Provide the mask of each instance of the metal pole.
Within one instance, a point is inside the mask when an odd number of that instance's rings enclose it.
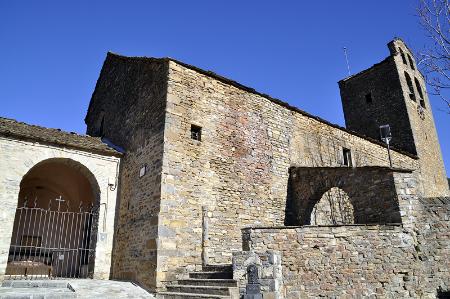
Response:
[[[388,156],[389,160],[390,168],[392,168],[392,162],[390,152],[390,146],[388,138],[386,144],[387,142],[387,146]]]

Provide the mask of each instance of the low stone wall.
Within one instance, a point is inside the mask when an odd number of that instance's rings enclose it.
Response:
[[[421,286],[425,289],[438,289],[449,292],[450,290],[450,197],[444,198],[432,198],[420,199],[419,208],[421,212],[417,219],[416,227],[417,243],[416,248],[418,257],[422,264],[423,281],[421,281]]]
[[[349,225],[345,226],[313,226],[273,228],[248,228],[243,230],[243,244],[245,249],[257,252],[264,252],[268,250],[274,250],[279,251],[281,255],[284,291],[286,298],[314,298],[319,296],[345,298],[353,297],[388,296],[395,298],[435,298],[437,289],[448,287],[448,268],[444,269],[444,265],[436,267],[442,272],[433,271],[431,265],[428,265],[429,271],[424,271],[425,265],[420,257],[415,236],[400,225]],[[440,249],[445,246],[448,254],[449,240],[444,238],[437,241],[441,244]],[[434,281],[425,284],[426,279]],[[430,270],[435,276],[430,278]],[[441,250],[440,257],[445,257]],[[429,242],[424,237],[424,243]],[[438,276],[441,280],[437,281]]]

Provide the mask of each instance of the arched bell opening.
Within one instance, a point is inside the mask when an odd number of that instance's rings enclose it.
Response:
[[[94,268],[96,239],[98,222],[98,211],[100,192],[97,182],[93,174],[82,164],[70,159],[48,159],[37,164],[22,178],[14,224],[6,273],[11,277],[68,277],[81,278],[92,277]]]

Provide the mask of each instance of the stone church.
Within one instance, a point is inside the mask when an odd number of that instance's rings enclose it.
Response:
[[[133,281],[162,298],[310,298],[320,297],[341,298],[443,298],[450,293],[450,201],[449,187],[423,75],[418,70],[411,51],[400,38],[388,43],[389,56],[368,69],[339,81],[346,125],[345,129],[270,96],[216,74],[170,58],[129,57],[108,53],[91,99],[85,119],[87,136],[25,124],[5,118],[0,118],[0,222],[0,276],[4,279],[76,277]],[[380,138],[380,131],[389,135],[390,128],[389,149]]]

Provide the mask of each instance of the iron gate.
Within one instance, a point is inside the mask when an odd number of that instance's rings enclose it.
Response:
[[[83,206],[82,203],[72,211],[68,201],[59,198],[49,201],[48,209],[37,207],[37,198],[31,205],[26,198],[23,206],[18,207],[16,211],[14,226],[6,272],[11,278],[26,278],[43,277],[56,278],[60,277],[69,278],[87,278],[92,271],[94,252],[93,245],[95,237],[93,230],[93,222],[97,220],[97,210],[90,206]],[[52,206],[52,201],[57,202]]]

